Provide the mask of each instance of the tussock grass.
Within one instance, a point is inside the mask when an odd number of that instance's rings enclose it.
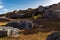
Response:
[[[5,25],[8,23],[6,22],[0,22],[0,26]]]

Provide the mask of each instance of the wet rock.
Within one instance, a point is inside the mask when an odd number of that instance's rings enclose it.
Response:
[[[60,32],[55,32],[49,35],[48,36],[46,40],[60,40]]]

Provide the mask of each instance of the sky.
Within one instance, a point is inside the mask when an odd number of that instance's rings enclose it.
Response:
[[[41,5],[44,6],[46,6],[54,4],[60,2],[60,0],[0,0],[0,14],[1,14],[15,10],[24,10],[30,8],[36,8]]]

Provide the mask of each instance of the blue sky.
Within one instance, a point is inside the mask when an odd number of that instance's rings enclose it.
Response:
[[[50,0],[0,0],[0,14],[5,13],[9,11],[16,10],[21,10],[31,8],[36,8],[40,5],[47,6],[47,5],[51,5],[51,4],[60,2],[60,0],[56,1],[58,0],[52,0],[54,1]]]

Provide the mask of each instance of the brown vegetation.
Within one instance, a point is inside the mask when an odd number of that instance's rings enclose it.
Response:
[[[46,7],[40,6],[37,8],[36,9],[31,9],[30,7],[29,9],[26,10],[19,10],[19,11],[16,10],[12,12],[8,12],[7,14],[1,15],[4,16],[5,15],[6,18],[8,18],[8,19],[14,19],[10,21],[18,21],[18,20],[29,20],[32,21],[34,26],[33,26],[33,29],[32,30],[25,30],[25,31],[23,31],[20,33],[20,36],[18,38],[10,38],[9,36],[8,38],[1,38],[2,40],[46,40],[47,36],[53,32],[55,32],[55,31],[60,31],[60,3],[57,4],[53,4],[54,5],[46,6]],[[36,19],[34,19],[33,17],[36,16],[40,14],[41,17]],[[5,25],[6,23],[0,23],[0,25]],[[24,15],[22,15],[22,17],[21,16],[20,14],[24,14]],[[24,17],[23,19],[22,17]],[[18,16],[19,15],[19,16]],[[22,18],[22,19],[21,19]]]

